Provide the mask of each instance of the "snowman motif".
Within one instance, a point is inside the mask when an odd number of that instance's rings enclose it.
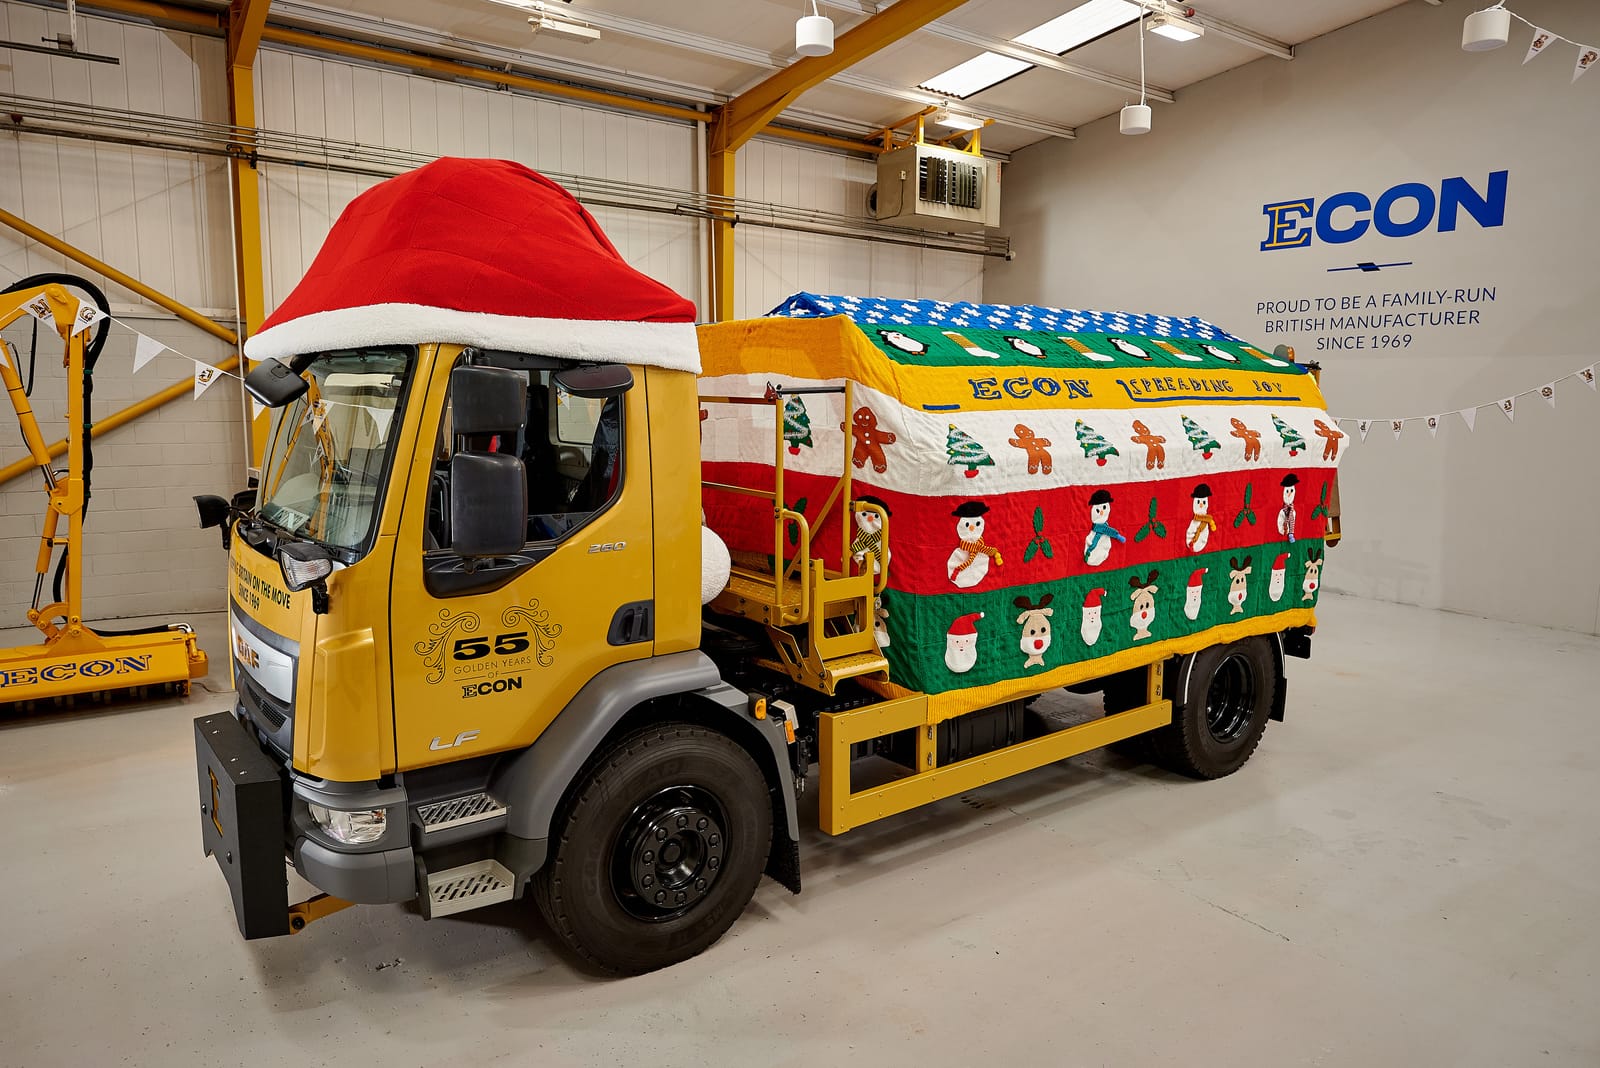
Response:
[[[1201,483],[1191,492],[1192,510],[1192,519],[1188,526],[1186,536],[1186,544],[1192,553],[1199,553],[1204,550],[1209,538],[1209,534],[1217,529],[1217,524],[1209,514],[1210,490],[1207,484]]]
[[[985,617],[983,612],[974,612],[957,617],[950,626],[947,632],[947,643],[944,660],[949,670],[955,673],[964,673],[975,667],[977,656],[977,634],[975,626],[976,621]]]
[[[966,501],[950,513],[957,518],[956,531],[959,543],[949,556],[946,570],[950,581],[959,588],[968,589],[980,583],[988,573],[992,557],[995,566],[1003,566],[1003,560],[999,551],[987,545],[983,539],[985,524],[984,516],[990,508],[981,501]]]
[[[1113,499],[1108,491],[1101,489],[1095,491],[1090,498],[1090,513],[1091,529],[1085,540],[1084,559],[1086,564],[1093,567],[1103,564],[1109,556],[1113,541],[1126,543],[1125,537],[1108,523]]]
[[[1198,568],[1192,572],[1187,584],[1184,614],[1191,621],[1196,621],[1200,612],[1203,590],[1203,577],[1207,572],[1208,568]]]
[[[1277,516],[1277,530],[1280,535],[1285,537],[1292,545],[1295,540],[1295,507],[1296,487],[1300,480],[1292,471],[1284,477],[1280,484],[1283,490],[1283,505]]]
[[[1269,577],[1269,599],[1275,603],[1281,599],[1285,590],[1286,573],[1288,553],[1279,553],[1273,562]]]
[[[1090,646],[1095,645],[1101,633],[1102,625],[1101,614],[1102,610],[1101,599],[1105,592],[1105,589],[1097,588],[1089,591],[1085,598],[1082,611],[1082,621],[1080,633],[1085,645]]]
[[[882,598],[874,596],[873,626],[876,643],[881,650],[890,647],[891,641],[887,626],[887,620],[890,614],[883,604]]]

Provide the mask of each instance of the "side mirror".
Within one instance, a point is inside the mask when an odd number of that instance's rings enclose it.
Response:
[[[199,517],[199,524],[202,529],[220,527],[223,547],[226,552],[231,546],[230,529],[232,517],[232,510],[228,501],[219,495],[198,495],[193,498],[197,506]]]
[[[502,432],[515,432],[524,425],[527,415],[527,385],[522,375],[510,369],[484,366],[462,365],[451,371],[450,389],[453,430],[458,436]]]
[[[523,461],[513,456],[497,453],[462,451],[451,456],[449,501],[451,549],[457,556],[469,558],[511,555],[521,550],[525,542],[528,510],[526,477]]]
[[[553,376],[553,381],[561,389],[570,395],[588,398],[607,398],[618,397],[630,390],[633,384],[633,377],[629,368],[621,364],[589,364],[559,370]]]
[[[268,408],[278,408],[296,400],[307,391],[309,384],[303,376],[292,367],[276,359],[268,359],[260,362],[249,372],[244,381],[245,388],[250,395]]]

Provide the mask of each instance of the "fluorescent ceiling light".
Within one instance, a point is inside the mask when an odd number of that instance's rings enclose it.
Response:
[[[1152,20],[1150,26],[1151,32],[1176,41],[1188,41],[1196,39],[1203,35],[1204,27],[1198,23],[1179,15],[1157,15]]]
[[[1127,0],[1090,0],[1085,3],[1015,38],[1015,42],[1059,55],[1112,31],[1135,21],[1143,12],[1140,6]]]
[[[1029,63],[989,52],[985,52],[922,83],[921,88],[946,96],[961,99],[987,88],[1032,67]]]
[[[981,129],[985,124],[983,120],[972,116],[950,111],[942,108],[931,116],[931,121],[935,124],[954,130],[963,131]]]

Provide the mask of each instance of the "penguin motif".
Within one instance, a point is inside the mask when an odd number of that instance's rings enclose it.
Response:
[[[879,337],[889,346],[912,355],[922,355],[926,353],[928,348],[925,343],[910,337],[899,330],[878,330]]]
[[[1202,343],[1201,347],[1207,354],[1230,363],[1236,364],[1240,362],[1238,357],[1215,346]]]
[[[1119,337],[1108,337],[1108,341],[1122,353],[1148,362],[1153,360],[1153,356],[1124,339]]]
[[[1026,355],[1038,358],[1045,358],[1046,354],[1040,347],[1024,339],[1008,335],[1003,338],[1013,349]]]

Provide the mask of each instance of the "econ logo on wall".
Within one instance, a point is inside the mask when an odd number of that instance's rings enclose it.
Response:
[[[1315,351],[1408,349],[1434,333],[1477,329],[1498,297],[1498,287],[1481,279],[1441,278],[1431,267],[1452,267],[1461,257],[1453,254],[1449,262],[1429,263],[1443,246],[1429,241],[1424,252],[1413,239],[1439,234],[1465,239],[1468,234],[1505,227],[1509,189],[1509,170],[1490,171],[1484,177],[1452,176],[1429,182],[1403,180],[1377,192],[1347,190],[1276,200],[1260,205],[1267,227],[1258,247],[1263,254],[1310,249],[1320,251],[1328,284],[1311,293],[1268,295],[1256,302],[1261,332],[1304,347],[1308,336]]]

